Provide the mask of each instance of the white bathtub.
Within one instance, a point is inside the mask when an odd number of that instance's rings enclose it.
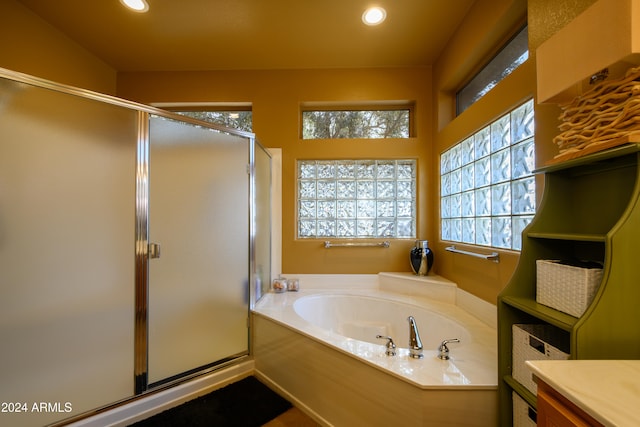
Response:
[[[300,278],[301,291],[265,295],[254,309],[254,355],[257,373],[324,425],[431,425],[496,426],[497,371],[496,331],[493,323],[495,308],[457,289],[455,284],[438,277],[418,278],[408,274],[382,273],[378,275],[360,275],[354,283],[353,276],[312,276]],[[408,315],[415,316],[423,346],[424,359],[410,359],[408,350],[409,330]],[[460,343],[449,343],[450,361],[436,358],[438,345],[444,340],[458,338]],[[396,356],[385,356],[385,340],[376,339],[376,335],[392,336],[398,348]],[[474,316],[458,304],[477,309]]]
[[[472,343],[471,334],[461,322],[441,314],[439,307],[417,305],[415,301],[403,301],[396,296],[377,291],[376,292],[356,293],[352,291],[333,291],[329,293],[317,293],[297,298],[293,304],[294,312],[304,320],[323,329],[337,334],[343,337],[380,345],[385,342],[375,337],[379,335],[391,337],[398,346],[406,346],[409,341],[409,326],[408,317],[413,316],[416,320],[424,348],[433,350],[445,339],[457,338],[464,344]],[[454,348],[459,346],[451,344]]]

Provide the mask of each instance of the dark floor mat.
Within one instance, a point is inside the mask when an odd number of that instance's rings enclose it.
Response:
[[[168,410],[136,423],[130,427],[179,427],[183,426],[196,427],[212,426],[219,427],[247,427],[260,426],[276,417],[290,408],[291,404],[253,377],[248,377],[242,380]]]

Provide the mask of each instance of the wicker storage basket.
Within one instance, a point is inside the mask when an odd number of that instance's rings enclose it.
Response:
[[[603,271],[601,267],[596,268],[592,266],[588,268],[566,264],[552,260],[537,260],[536,265],[537,278],[536,285],[536,298],[537,302],[576,317],[580,317],[591,303],[600,284]]]
[[[536,427],[537,418],[537,414],[535,410],[522,398],[516,392],[512,392],[513,410],[513,427]]]
[[[567,332],[546,324],[513,324],[512,329],[513,338],[512,353],[513,362],[512,367],[512,374],[515,379],[535,395],[537,392],[537,385],[533,379],[532,373],[525,365],[525,361],[530,360],[565,360],[569,358],[569,337]]]

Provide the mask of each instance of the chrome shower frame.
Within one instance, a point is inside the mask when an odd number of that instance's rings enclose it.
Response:
[[[254,168],[256,143],[255,134],[204,122],[154,107],[87,90],[53,82],[48,80],[5,69],[0,68],[0,78],[16,82],[125,108],[137,112],[137,131],[135,175],[135,254],[134,302],[133,385],[132,396],[118,402],[105,402],[105,406],[61,421],[60,425],[88,417],[139,398],[144,395],[160,391],[221,368],[248,358],[250,346],[249,339],[251,333],[247,333],[247,351],[240,354],[232,355],[227,359],[211,364],[204,369],[187,373],[155,387],[150,387],[148,379],[148,366],[149,360],[148,349],[149,327],[148,320],[149,286],[149,122],[151,114],[244,138],[249,139],[249,151],[247,161],[247,172],[250,176],[249,188],[249,246],[247,280],[249,300],[247,304],[247,325],[249,325],[249,312],[255,297],[253,291],[256,278],[255,264],[256,260],[255,239],[256,233],[255,214],[255,177]]]

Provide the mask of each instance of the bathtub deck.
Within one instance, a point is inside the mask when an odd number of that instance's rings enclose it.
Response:
[[[454,283],[438,277],[417,278],[405,273],[380,273],[380,275],[298,275],[302,291],[265,295],[252,312],[252,338],[256,375],[322,426],[357,425],[377,426],[400,425],[485,427],[497,424],[497,347],[494,306],[458,289]],[[384,346],[341,336],[317,325],[298,316],[293,307],[297,299],[319,293],[361,295],[371,298],[378,297],[431,309],[459,322],[470,332],[465,345],[451,346],[452,360],[444,361],[437,359],[433,343],[424,349],[425,358],[418,360],[408,358],[408,349],[399,341],[397,357],[384,356]],[[419,325],[421,334],[430,334],[428,326]],[[320,312],[332,311],[334,306],[314,309]],[[304,302],[298,306],[305,311]]]
[[[371,427],[395,425],[419,425],[425,427],[448,425],[479,427],[497,425],[497,389],[459,388],[422,389],[362,362],[325,344],[298,333],[268,318],[254,313],[253,317],[255,374],[271,388],[277,391],[323,426],[364,425]]]
[[[462,387],[480,389],[497,389],[497,363],[496,334],[495,330],[454,305],[441,303],[432,303],[430,308],[460,321],[473,337],[473,340],[451,346],[451,361],[443,361],[436,359],[437,344],[425,345],[424,353],[425,357],[418,362],[409,358],[406,344],[397,341],[397,357],[385,357],[383,345],[349,339],[310,323],[296,314],[293,307],[296,300],[309,296],[319,295],[317,290],[265,295],[254,312],[301,334],[331,347],[335,350],[358,358],[363,362],[423,389]],[[347,295],[361,295],[391,298],[397,302],[407,302],[415,304],[418,298],[372,290],[349,290]],[[426,325],[420,325],[422,336],[433,335]],[[445,339],[457,337],[443,336],[439,338]],[[331,290],[329,294],[334,295],[337,291]],[[424,305],[430,301],[423,301]]]

